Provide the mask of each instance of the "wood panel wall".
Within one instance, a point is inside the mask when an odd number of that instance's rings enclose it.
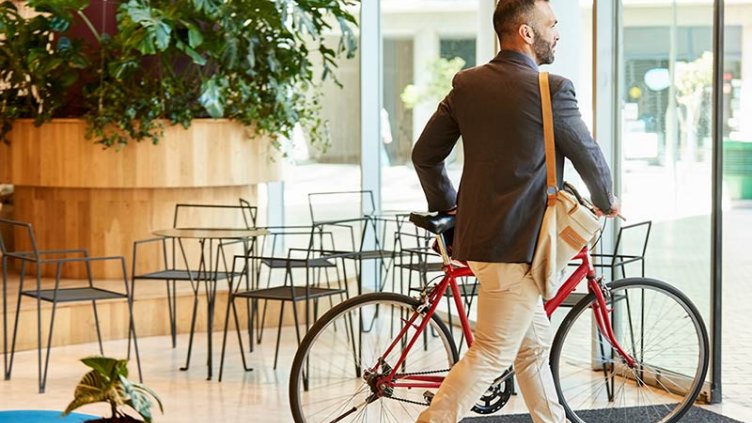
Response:
[[[33,186],[79,188],[160,188],[215,187],[258,183],[281,178],[282,161],[268,138],[253,138],[253,134],[237,123],[225,120],[196,120],[188,130],[178,126],[167,126],[158,146],[147,142],[132,142],[122,149],[111,148],[107,150],[85,138],[86,123],[79,119],[56,119],[38,128],[28,118],[15,121],[10,137],[11,144],[0,149],[0,161],[4,169],[0,174],[0,181],[22,186]]]
[[[197,120],[188,130],[181,127],[167,127],[159,145],[133,142],[119,151],[115,149],[106,150],[84,138],[86,122],[75,119],[57,119],[38,128],[29,120],[17,120],[11,134],[11,145],[0,145],[0,183],[14,184],[13,219],[31,223],[35,229],[37,246],[42,249],[87,248],[93,256],[125,256],[130,265],[133,241],[151,237],[154,230],[171,227],[175,203],[238,205],[239,197],[257,205],[257,183],[282,179],[283,161],[269,139],[253,139],[248,130],[236,123],[225,120]],[[95,278],[116,278],[122,273],[117,266],[105,266],[102,271],[95,271]],[[83,267],[64,268],[63,276],[73,278],[84,277]],[[29,238],[16,233],[15,248],[30,248]]]

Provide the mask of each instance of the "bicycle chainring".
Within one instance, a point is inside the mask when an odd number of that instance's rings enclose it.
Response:
[[[476,403],[472,409],[473,412],[484,415],[493,413],[503,408],[508,402],[511,397],[513,390],[513,378],[510,377],[490,387]]]

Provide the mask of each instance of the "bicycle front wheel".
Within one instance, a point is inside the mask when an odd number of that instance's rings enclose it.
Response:
[[[567,315],[557,332],[551,352],[551,365],[558,396],[572,422],[628,423],[676,422],[692,405],[701,390],[708,367],[708,336],[700,314],[688,298],[675,288],[663,282],[642,278],[632,278],[614,282],[608,285],[607,303],[612,326],[616,339],[621,346],[637,363],[630,368],[597,327],[591,305],[596,300],[592,293],[578,303]]]
[[[424,332],[409,350],[407,346],[426,316],[415,310],[421,303],[417,299],[393,293],[373,293],[352,298],[334,307],[316,322],[303,340],[295,356],[291,372],[289,389],[291,408],[295,422],[304,423],[381,421],[402,423],[415,420],[429,402],[424,394],[427,389],[391,387],[386,389],[374,385],[374,379],[390,373],[401,356],[405,357],[404,364],[399,367],[397,376],[414,375],[420,377],[445,376],[458,358],[457,349],[446,325],[434,314],[429,320]],[[390,345],[395,346],[389,354],[384,355]],[[399,335],[406,326],[406,333]]]

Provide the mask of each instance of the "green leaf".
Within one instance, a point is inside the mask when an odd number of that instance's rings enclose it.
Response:
[[[193,49],[181,41],[176,42],[176,47],[187,54],[192,60],[196,64],[203,67],[206,63],[206,59],[200,55],[197,51]]]
[[[83,405],[101,402],[113,403],[117,405],[124,405],[124,400],[117,392],[112,380],[107,378],[97,370],[93,370],[84,375],[84,376],[77,386],[74,392],[74,399],[66,408],[64,415]],[[97,366],[102,363],[91,363]]]
[[[135,0],[131,0],[126,6],[129,17],[144,28],[149,35],[142,40],[138,45],[141,52],[147,54],[155,54],[155,50],[164,51],[169,45],[172,27],[160,17],[154,14],[154,10],[147,5],[140,4]]]
[[[298,20],[298,26],[304,28],[310,36],[316,36],[319,32],[316,26],[306,12],[302,11],[300,7],[296,5],[294,9]]]
[[[167,23],[161,21],[156,24],[154,32],[154,37],[156,41],[156,44],[159,50],[162,51],[166,50],[169,45],[170,40],[171,28]]]
[[[340,17],[338,21],[342,35],[341,43],[343,43],[346,51],[346,58],[353,58],[357,49],[357,38],[349,24],[348,20]]]
[[[89,62],[86,57],[82,54],[78,53],[80,54],[75,54],[70,56],[68,60],[69,60],[70,67],[78,69],[83,69],[89,66]]]
[[[238,40],[235,38],[227,39],[223,50],[222,59],[228,69],[234,69],[237,67],[238,57]]]
[[[211,78],[202,85],[202,93],[199,99],[200,103],[212,118],[220,118],[224,116],[224,103],[222,95],[222,91],[215,78]]]
[[[117,380],[118,376],[128,377],[127,360],[121,360],[100,356],[93,356],[82,359],[81,360],[84,364],[98,372],[104,377],[110,380]]]
[[[195,9],[200,12],[205,12],[208,14],[212,15],[216,13],[217,7],[212,0],[192,0]]]
[[[145,5],[141,5],[136,1],[130,0],[126,6],[128,14],[133,21],[144,26],[148,24],[153,24],[154,19],[151,14],[151,10]]]
[[[255,74],[255,67],[256,65],[254,39],[251,37],[246,37],[248,44],[248,48],[246,54],[246,61],[249,68],[248,69]]]
[[[163,407],[161,401],[155,392],[138,383],[131,382],[126,379],[121,377],[120,382],[120,386],[123,393],[123,397],[128,398],[126,405],[130,406],[142,416],[147,423],[152,421],[152,416],[151,411],[152,403],[150,397],[154,398],[157,402],[161,411],[163,412]]]
[[[188,29],[188,35],[189,45],[191,48],[195,48],[203,43],[203,36],[200,30],[193,24],[189,22],[185,22],[186,26]]]

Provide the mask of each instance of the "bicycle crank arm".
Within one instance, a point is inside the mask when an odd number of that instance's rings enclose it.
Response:
[[[492,382],[492,386],[500,384],[506,381],[510,378],[515,375],[515,370],[510,366],[502,375],[495,379],[493,383]]]

